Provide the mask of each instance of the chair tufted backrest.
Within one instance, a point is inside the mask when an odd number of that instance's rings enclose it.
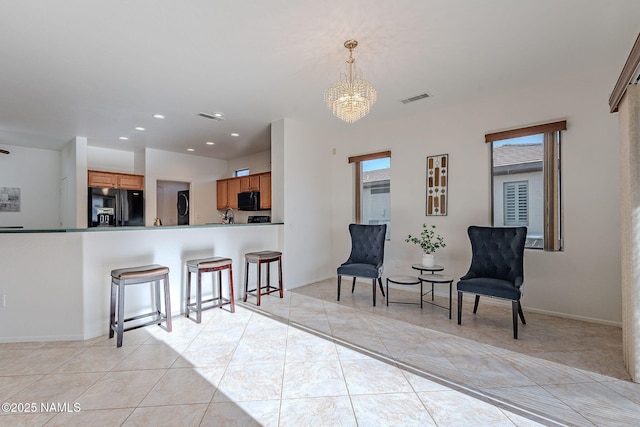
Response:
[[[524,248],[527,231],[527,227],[489,227],[469,226],[468,233],[472,248],[472,260],[468,275],[471,274],[475,277],[486,277],[507,280],[513,283],[518,287],[521,285],[523,276],[523,266]]]
[[[352,246],[351,253],[346,263],[361,263],[374,265],[378,265],[382,264],[384,257],[384,249],[386,230],[387,224],[377,225],[349,224],[349,231],[351,236]]]

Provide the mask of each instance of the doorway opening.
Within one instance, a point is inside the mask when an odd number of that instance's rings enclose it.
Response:
[[[157,180],[156,208],[157,218],[159,218],[162,224],[166,226],[175,225],[190,225],[190,200],[189,198],[190,182],[185,182],[165,180]]]

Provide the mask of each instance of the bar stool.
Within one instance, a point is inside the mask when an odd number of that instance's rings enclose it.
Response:
[[[215,257],[210,258],[188,260],[186,263],[188,271],[186,291],[187,295],[185,312],[185,316],[193,320],[197,323],[201,323],[201,311],[230,304],[232,313],[236,312],[235,311],[234,293],[232,271],[232,262],[231,258]],[[202,273],[212,273],[212,285],[214,280],[215,272],[218,272],[218,296],[202,301]],[[222,293],[222,270],[228,270],[229,299],[223,298]],[[191,277],[192,273],[197,273],[196,292],[196,302],[191,304]],[[196,320],[190,318],[189,313],[193,309],[196,313]],[[201,304],[213,302],[213,305],[203,308]]]
[[[267,295],[279,290],[280,298],[283,298],[282,265],[282,253],[277,251],[261,251],[259,252],[251,252],[245,254],[245,261],[246,265],[245,272],[245,290],[243,302],[246,302],[248,294],[255,292],[255,296],[257,297],[257,306],[261,304],[261,295]],[[256,289],[248,290],[249,264],[257,264],[257,284]],[[279,287],[270,286],[270,263],[278,261],[279,279]],[[261,281],[261,268],[262,264],[267,264],[267,283],[265,287],[262,286]]]
[[[117,347],[121,347],[123,339],[123,332],[156,323],[160,325],[165,322],[165,328],[168,332],[172,332],[169,281],[169,268],[158,264],[111,270],[111,300],[110,315],[109,338],[113,338],[114,332],[117,333]],[[154,311],[125,319],[124,314],[125,287],[129,285],[142,284],[153,283],[154,295]],[[124,323],[143,318],[153,316],[153,319],[148,322],[125,328]],[[164,282],[165,313],[161,313],[160,288],[160,281]],[[117,302],[117,321],[116,318],[116,300]]]

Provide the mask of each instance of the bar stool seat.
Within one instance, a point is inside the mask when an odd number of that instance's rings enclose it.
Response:
[[[111,271],[111,293],[109,338],[113,338],[115,332],[117,335],[117,347],[122,347],[123,332],[152,324],[165,324],[165,328],[168,332],[172,332],[169,281],[169,268],[158,264],[143,266],[117,269]],[[154,283],[154,308],[151,312],[124,319],[125,286],[129,285],[143,284]],[[151,321],[124,328],[125,323],[146,317],[153,317]],[[164,282],[165,313],[161,312],[160,287],[160,281]]]
[[[250,252],[245,254],[245,262],[246,266],[245,271],[245,291],[243,301],[246,302],[249,294],[255,295],[257,299],[257,305],[261,305],[261,296],[270,294],[278,290],[280,298],[283,298],[282,265],[282,253],[278,251],[260,251],[258,252]],[[249,265],[252,264],[257,264],[257,284],[255,289],[249,290],[248,287]],[[270,281],[270,264],[273,262],[278,262],[278,287],[271,286]],[[262,264],[266,264],[267,268],[266,274],[267,282],[266,286],[262,286],[261,279],[261,268]]]
[[[201,323],[201,315],[202,311],[217,307],[221,308],[226,305],[230,305],[230,312],[235,313],[235,307],[232,267],[232,259],[221,257],[206,258],[190,260],[186,261],[187,269],[187,287],[186,291],[187,295],[185,311],[185,316],[192,319],[197,323]],[[202,301],[202,273],[213,273],[218,272],[218,295],[206,300]],[[228,282],[229,288],[228,292],[229,298],[224,298],[222,292],[222,270],[228,270]],[[191,274],[197,274],[196,289],[196,302],[191,304]],[[196,318],[195,320],[190,317],[190,310],[196,311]],[[207,307],[203,308],[204,303],[214,303]],[[212,284],[214,275],[212,274]]]

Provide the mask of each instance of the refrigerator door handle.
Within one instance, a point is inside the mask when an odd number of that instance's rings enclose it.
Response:
[[[122,198],[122,194],[120,191],[116,190],[116,206],[117,210],[116,221],[116,226],[122,226],[123,224],[123,213],[122,209],[123,207]]]

